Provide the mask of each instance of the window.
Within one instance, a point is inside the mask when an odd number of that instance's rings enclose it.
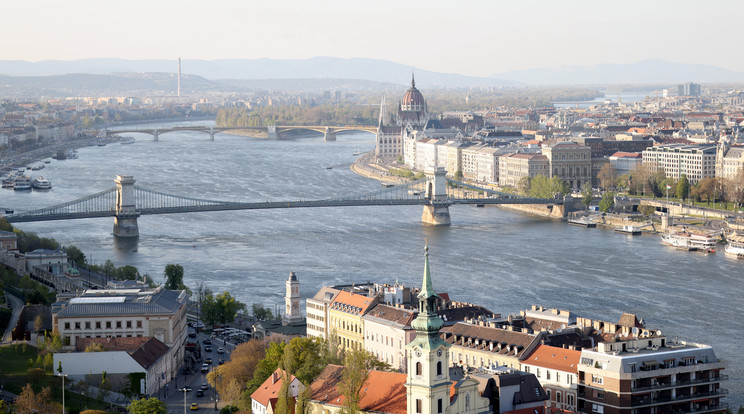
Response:
[[[106,321],[106,328],[109,329],[112,327],[111,321]]]
[[[438,408],[437,413],[443,413],[443,401],[440,397],[440,399],[438,399],[437,406]]]
[[[81,329],[81,323],[79,322],[75,322],[75,329],[79,329],[77,330]]]
[[[100,321],[96,321],[95,324],[95,328],[97,329],[101,329],[101,323]]]
[[[442,362],[440,361],[437,362],[436,370],[436,374],[437,376],[441,376],[442,374]]]
[[[537,368],[536,377],[539,378],[541,377],[541,372],[540,368]]]
[[[551,375],[549,370],[546,370],[546,379],[549,380],[551,379]]]
[[[604,393],[602,392],[596,392],[596,398],[599,399],[604,399]]]
[[[68,330],[70,329],[70,324],[69,322],[65,322],[64,324],[64,328]]]
[[[132,322],[130,321],[126,321],[126,327],[128,328],[132,328]]]
[[[421,399],[416,399],[416,413],[422,413],[422,403]]]
[[[87,329],[91,329],[91,322],[87,321],[85,323],[85,328]]]
[[[423,375],[422,374],[422,366],[421,362],[417,362],[416,365],[416,369],[415,371],[417,376]]]
[[[139,320],[137,321],[136,322],[136,327],[138,328],[142,328],[142,322],[143,321]]]
[[[116,328],[121,328],[122,326],[122,325],[121,321],[116,321]]]
[[[603,377],[599,376],[592,375],[591,379],[592,383],[601,384],[603,384]]]

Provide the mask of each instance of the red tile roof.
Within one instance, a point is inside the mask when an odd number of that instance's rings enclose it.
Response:
[[[329,305],[329,309],[333,309],[352,314],[363,315],[373,306],[378,302],[375,299],[362,295],[352,293],[345,291],[341,291]]]
[[[264,382],[258,389],[251,394],[251,398],[261,404],[265,407],[269,407],[272,398],[278,398],[279,392],[283,382],[283,371],[278,367]],[[295,380],[295,376],[290,376],[290,382]]]
[[[578,372],[578,365],[581,354],[581,351],[561,348],[545,345],[540,345],[522,362],[525,364],[574,373]]]
[[[395,414],[407,414],[406,389],[405,385],[407,378],[407,374],[377,371],[372,370],[361,389],[362,396],[359,403],[360,410],[368,412],[381,412]],[[328,365],[309,387],[311,399],[317,401],[336,406],[343,406],[345,399],[338,386],[341,381],[345,367],[337,365]]]

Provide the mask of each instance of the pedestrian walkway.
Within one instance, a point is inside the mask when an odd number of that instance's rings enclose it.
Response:
[[[2,343],[10,343],[12,340],[12,333],[17,324],[24,304],[22,300],[9,292],[10,291],[4,290],[5,297],[8,302],[12,307],[13,310],[11,318],[5,331],[2,337]]]

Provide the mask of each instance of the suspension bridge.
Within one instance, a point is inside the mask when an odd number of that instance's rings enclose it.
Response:
[[[135,185],[133,176],[116,176],[115,187],[71,201],[45,208],[6,215],[5,219],[11,223],[110,217],[114,218],[113,235],[121,237],[139,237],[138,217],[145,215],[238,210],[305,208],[320,207],[387,206],[423,205],[422,222],[432,225],[450,225],[449,206],[461,204],[479,205],[494,204],[545,204],[547,209],[563,203],[561,199],[544,199],[523,197],[474,186],[447,178],[444,168],[432,168],[426,172],[425,178],[365,194],[318,200],[271,201],[261,202],[236,202],[208,200],[169,194]]]

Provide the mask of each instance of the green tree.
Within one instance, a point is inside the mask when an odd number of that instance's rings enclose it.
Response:
[[[63,249],[67,254],[68,258],[78,264],[87,264],[87,260],[85,255],[80,249],[73,245],[67,246]]]
[[[165,288],[171,290],[176,290],[183,289],[183,279],[184,271],[183,267],[179,264],[167,264],[165,267],[164,274],[166,281]]]
[[[552,193],[551,198],[558,194],[562,196],[568,194],[571,190],[569,184],[564,180],[557,176],[551,178],[550,182]]]
[[[614,206],[614,193],[610,192],[606,192],[603,196],[599,203],[599,210],[606,213],[610,211]]]
[[[677,184],[676,191],[677,198],[683,201],[687,198],[690,193],[690,184],[685,174],[682,174]]]
[[[132,400],[127,407],[128,413],[133,414],[166,414],[168,410],[166,404],[155,397],[149,398],[144,398],[136,400]]]
[[[530,196],[530,192],[531,182],[530,177],[526,176],[521,178],[518,182],[517,187],[519,194],[526,196]]]
[[[196,299],[198,304],[198,313],[197,317],[201,320],[201,313],[208,296],[212,296],[213,294],[212,290],[203,283],[205,282],[200,282],[196,287],[195,291],[196,295]]]
[[[341,381],[338,385],[339,389],[344,396],[344,404],[339,412],[342,414],[358,414],[361,410],[359,406],[359,402],[364,394],[362,388],[369,375],[368,359],[363,350],[353,349],[346,353],[346,357],[344,363],[345,368],[343,372]]]
[[[591,185],[587,181],[582,188],[582,203],[588,208],[593,200],[593,191]]]
[[[536,198],[552,198],[554,195],[550,181],[547,177],[541,174],[538,174],[530,180],[529,185],[529,196]]]
[[[270,309],[266,308],[261,304],[254,303],[252,306],[252,313],[254,317],[258,320],[270,320],[275,319]]]
[[[233,297],[226,291],[223,292],[215,297],[215,301],[217,310],[217,320],[223,324],[234,321],[238,311],[247,309],[245,305]]]

